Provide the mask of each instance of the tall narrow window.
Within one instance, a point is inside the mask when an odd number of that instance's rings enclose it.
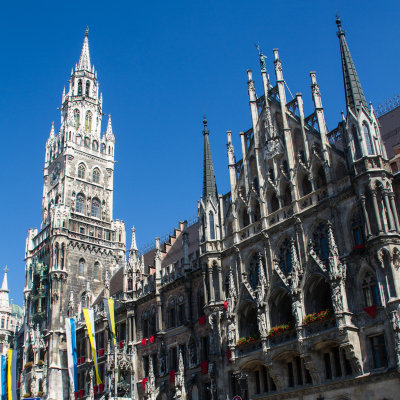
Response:
[[[98,280],[99,278],[99,272],[100,266],[99,262],[96,261],[94,264],[94,266],[93,275],[94,279]]]
[[[84,164],[80,164],[78,167],[78,178],[83,179],[85,178],[85,168]]]
[[[78,130],[80,125],[80,113],[78,109],[75,109],[74,111],[74,115],[75,129]]]
[[[280,259],[279,263],[281,271],[286,275],[287,275],[291,272],[292,268],[291,248],[291,244],[289,239],[285,239],[280,250]]]
[[[380,305],[380,298],[379,291],[377,283],[375,279],[371,273],[367,272],[365,276],[362,284],[362,288],[364,297],[364,303],[365,307],[369,307],[373,305]]]
[[[314,243],[315,247],[314,248],[315,251],[321,259],[322,260],[327,260],[329,256],[328,242],[327,237],[327,233],[326,226],[322,223],[320,224],[319,224],[314,234]]]
[[[358,216],[355,216],[352,220],[352,232],[353,234],[354,246],[358,246],[362,245],[363,241],[362,228],[361,222]]]
[[[215,231],[214,220],[214,216],[212,211],[210,211],[209,216],[209,222],[210,234],[210,238],[211,240],[215,239]]]
[[[387,355],[385,343],[384,334],[372,337],[369,338],[372,351],[373,359],[373,366],[375,369],[385,367],[387,364]]]
[[[90,88],[90,82],[88,81],[86,81],[86,86],[85,95],[88,96],[89,96]]]
[[[354,125],[352,128],[352,133],[354,145],[355,151],[355,158],[357,159],[361,158],[362,155],[361,148],[358,136],[356,127]]]
[[[89,133],[91,133],[92,129],[92,114],[89,110],[86,114],[85,123],[85,131]]]
[[[79,260],[78,269],[78,275],[83,276],[84,272],[84,270],[85,262],[83,258]]]
[[[84,213],[84,202],[85,204],[84,196],[80,194],[79,194],[76,199],[76,212],[79,213]]]
[[[78,96],[81,96],[82,94],[82,82],[81,78],[78,82]]]
[[[94,183],[99,183],[100,179],[100,172],[98,168],[96,168],[93,170],[92,179]]]
[[[373,155],[374,153],[373,145],[372,142],[369,129],[367,125],[364,122],[363,127],[363,132],[366,144],[367,150],[368,155]]]
[[[100,203],[99,202],[97,199],[93,199],[92,201],[91,208],[91,216],[97,218],[99,218]]]

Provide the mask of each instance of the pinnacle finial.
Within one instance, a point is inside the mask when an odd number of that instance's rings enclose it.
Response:
[[[8,271],[8,266],[6,265],[4,269],[5,273],[9,272]]]
[[[341,23],[341,19],[338,13],[336,15],[336,24],[338,28],[338,36],[342,34],[345,34],[344,30],[342,28]]]
[[[88,37],[89,32],[89,28],[87,25],[85,32],[85,37]]]
[[[207,126],[207,118],[205,114],[203,117],[203,125],[204,127],[203,132],[204,136],[205,134],[209,134],[209,132]]]

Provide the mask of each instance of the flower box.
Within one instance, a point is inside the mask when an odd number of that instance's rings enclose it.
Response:
[[[33,362],[27,362],[24,367],[26,370],[30,370],[32,368],[33,364]]]
[[[142,389],[145,390],[146,385],[148,378],[143,378],[142,381]]]
[[[37,397],[42,397],[43,396],[43,392],[41,391],[40,390],[37,394]]]
[[[238,346],[242,346],[250,344],[255,342],[260,339],[258,334],[255,334],[247,337],[243,337],[238,340],[237,345]]]
[[[312,313],[305,316],[303,320],[303,324],[306,325],[316,322],[323,321],[329,319],[333,316],[333,313],[331,309],[327,309],[316,313]]]
[[[293,322],[291,322],[287,324],[282,324],[274,327],[269,330],[268,334],[268,338],[271,338],[275,336],[289,331],[293,329],[294,327],[294,326]]]
[[[99,349],[98,352],[98,356],[101,357],[104,355],[104,349]]]
[[[81,364],[85,363],[85,356],[81,356],[83,357],[80,357],[80,362]]]
[[[144,346],[146,346],[147,342],[147,338],[143,338],[141,341],[141,345]]]
[[[154,343],[155,341],[155,336],[153,335],[149,337],[149,340],[150,344]]]
[[[22,396],[25,398],[30,398],[31,396],[31,394],[30,393],[26,393]]]
[[[37,364],[40,366],[43,366],[44,365],[44,361],[43,360],[39,360]]]

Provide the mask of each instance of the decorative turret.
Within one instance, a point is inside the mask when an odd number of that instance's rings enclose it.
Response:
[[[199,206],[199,216],[201,233],[199,237],[201,242],[212,240],[220,239],[219,228],[219,205],[217,189],[213,164],[211,154],[209,139],[209,131],[207,127],[207,120],[204,115],[203,123],[204,127],[203,131],[204,139],[204,150],[203,173],[203,192]]]

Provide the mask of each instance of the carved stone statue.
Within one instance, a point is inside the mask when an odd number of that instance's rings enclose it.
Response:
[[[233,319],[231,319],[228,323],[228,331],[227,335],[228,339],[228,346],[231,347],[235,346],[236,344],[236,327]]]

